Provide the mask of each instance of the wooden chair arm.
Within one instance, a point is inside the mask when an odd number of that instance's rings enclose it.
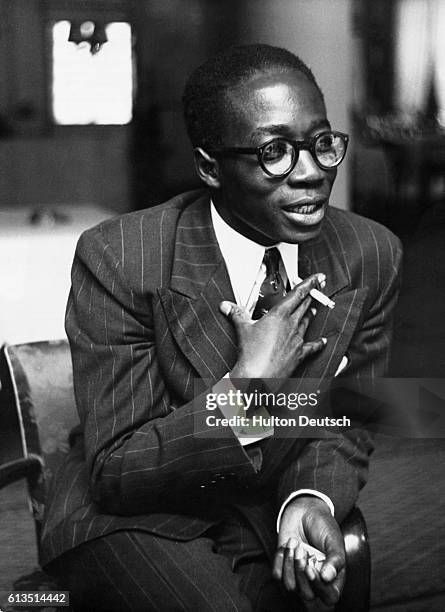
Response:
[[[346,553],[346,580],[341,599],[335,608],[336,612],[368,612],[370,601],[370,583],[371,567],[370,552],[367,529],[363,515],[357,506],[355,507],[341,525],[341,529],[344,537]]]
[[[26,458],[22,458],[4,463],[0,467],[0,489],[23,478],[30,480],[34,480],[38,478],[42,470],[42,460],[36,455],[29,454]]]

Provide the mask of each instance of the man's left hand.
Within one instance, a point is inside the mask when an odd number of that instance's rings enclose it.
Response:
[[[288,591],[298,593],[303,600],[309,602],[318,597],[324,603],[330,606],[335,604],[339,598],[345,581],[345,552],[343,538],[338,524],[332,515],[326,503],[321,499],[314,496],[299,496],[292,500],[286,507],[281,518],[277,550],[274,561],[273,574],[276,579],[281,580],[284,586]],[[308,553],[300,543],[307,543],[324,553],[326,558],[318,569],[308,559]]]

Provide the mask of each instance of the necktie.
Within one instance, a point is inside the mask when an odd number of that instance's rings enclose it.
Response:
[[[281,258],[279,250],[275,247],[266,250],[263,259],[266,269],[266,276],[260,287],[259,296],[252,317],[255,321],[265,314],[286,295],[286,287],[280,274],[279,269]]]

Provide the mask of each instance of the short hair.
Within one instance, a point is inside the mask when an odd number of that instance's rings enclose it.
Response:
[[[200,66],[191,74],[186,83],[182,99],[186,128],[193,147],[201,146],[205,148],[222,146],[225,121],[230,108],[227,90],[244,82],[259,72],[267,72],[273,69],[284,72],[291,71],[296,71],[305,75],[318,91],[324,103],[323,94],[311,70],[301,59],[285,49],[264,44],[252,44],[232,47],[212,57]]]

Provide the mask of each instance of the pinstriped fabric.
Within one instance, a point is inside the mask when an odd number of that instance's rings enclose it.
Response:
[[[117,532],[104,539],[97,539],[79,550],[65,556],[62,564],[54,568],[54,572],[62,582],[63,587],[69,590],[77,609],[109,612],[113,611],[198,610],[204,612],[247,612],[254,609],[265,612],[272,609],[276,611],[295,609],[295,601],[289,602],[279,584],[271,579],[269,562],[262,552],[258,542],[249,529],[243,524],[233,521],[228,527],[213,532],[211,537],[202,537],[185,545],[175,541],[163,540],[141,532]]]
[[[272,439],[265,445],[262,472],[227,427],[224,439],[198,437],[197,432],[206,432],[204,397],[199,393],[224,375],[237,360],[235,330],[217,308],[222,299],[235,299],[211,224],[207,194],[191,192],[158,207],[112,219],[85,233],[80,239],[73,267],[72,288],[67,309],[66,326],[72,349],[76,397],[84,433],[53,481],[43,539],[44,557],[47,561],[83,541],[121,529],[140,529],[178,540],[194,539],[218,521],[221,496],[237,506],[255,528],[266,549],[274,546],[273,526],[275,517],[270,500],[270,487],[276,491],[278,504],[294,489],[317,487],[332,498],[340,518],[349,510],[365,477],[368,441],[354,436],[320,442]],[[306,378],[331,377],[345,352],[349,359],[348,373],[358,377],[382,373],[387,363],[392,309],[394,305],[401,251],[395,238],[380,226],[351,214],[330,210],[321,237],[300,247],[301,259],[308,272],[322,271],[328,276],[327,292],[337,301],[335,310],[321,309],[308,331],[309,337],[328,336],[328,347],[294,372],[303,390]],[[251,496],[263,486],[269,491],[267,500],[257,496],[253,506]],[[229,484],[218,485],[217,474],[225,475]]]
[[[388,232],[382,231],[381,227],[370,221],[351,214],[335,211],[335,216],[328,216],[327,224],[331,231],[323,235],[332,250],[341,256],[349,285],[360,288],[353,292],[342,325],[331,340],[329,334],[331,313],[326,313],[320,331],[328,337],[328,349],[334,344],[324,364],[327,370],[346,327],[358,300],[359,310],[359,319],[356,326],[353,339],[346,348],[349,364],[346,374],[350,379],[384,375],[388,367],[391,332],[391,317],[396,301],[401,258],[400,243]],[[363,432],[351,430],[338,440],[332,439],[307,445],[296,461],[296,468],[288,468],[282,476],[280,486],[284,500],[285,493],[293,487],[314,488],[328,494],[334,503],[338,520],[343,520],[345,510],[355,498],[366,477],[366,457],[369,442]],[[325,271],[326,259],[321,261],[313,250],[308,257],[311,263],[311,271]],[[342,304],[345,294],[336,294],[336,310]],[[305,368],[306,374],[310,372],[310,366]]]

